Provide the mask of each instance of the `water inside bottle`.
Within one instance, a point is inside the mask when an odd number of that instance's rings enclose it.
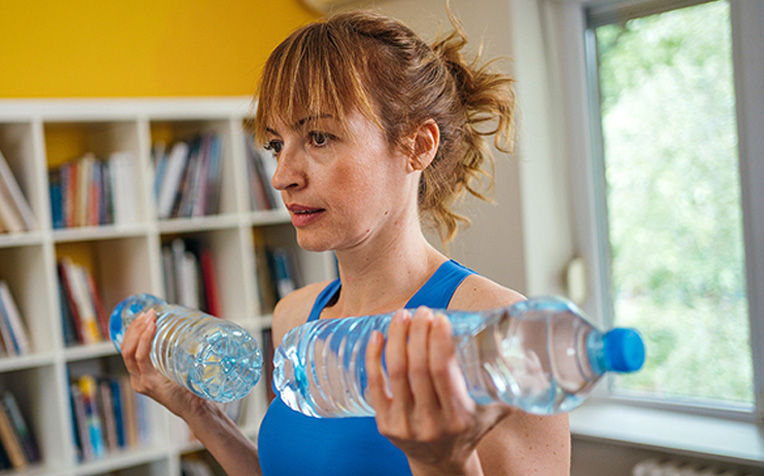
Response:
[[[195,312],[179,314],[177,310],[163,312],[160,310],[157,317],[164,320],[155,337],[160,343],[158,351],[152,354],[152,362],[159,371],[175,381],[184,382],[190,390],[201,397],[220,402],[233,401],[244,397],[260,378],[262,358],[260,350],[255,340],[237,326],[219,319],[207,317],[191,329],[190,324],[200,314]]]

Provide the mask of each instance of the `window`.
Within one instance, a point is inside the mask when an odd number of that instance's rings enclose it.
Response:
[[[740,154],[738,101],[752,101],[741,79],[735,76],[731,6],[728,1],[671,0],[612,3],[586,8],[588,63],[593,145],[594,202],[602,307],[614,325],[638,327],[646,339],[648,359],[642,372],[611,379],[612,394],[752,412],[756,405],[755,350],[750,341],[761,341],[761,315],[749,293],[756,288],[756,258],[751,251],[764,245],[753,224],[762,212],[752,202],[753,187],[744,187],[753,172],[749,166],[754,160]],[[758,46],[737,43],[737,52]]]

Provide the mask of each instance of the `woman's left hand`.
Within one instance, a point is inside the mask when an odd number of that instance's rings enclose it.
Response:
[[[505,404],[477,405],[468,393],[466,384],[456,358],[450,321],[442,314],[434,315],[431,309],[420,307],[411,318],[409,311],[398,311],[389,326],[386,350],[382,334],[375,332],[367,347],[366,356],[368,385],[379,431],[406,454],[414,474],[483,474],[476,450],[479,440],[511,410]],[[388,378],[385,378],[381,362],[384,349]]]

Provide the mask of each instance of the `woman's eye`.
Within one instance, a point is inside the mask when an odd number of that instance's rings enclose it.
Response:
[[[330,135],[326,133],[320,132],[310,132],[310,139],[312,144],[319,147],[324,146],[328,143],[330,139]]]
[[[272,152],[274,156],[277,156],[281,151],[283,147],[283,145],[280,141],[272,140],[267,143],[264,148],[267,150]]]

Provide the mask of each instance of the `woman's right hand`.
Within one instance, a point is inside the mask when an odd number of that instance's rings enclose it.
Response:
[[[121,348],[121,353],[130,377],[131,386],[137,392],[148,396],[164,406],[177,415],[183,417],[203,406],[205,401],[176,383],[171,381],[159,373],[154,367],[150,358],[151,347],[156,329],[156,316],[154,310],[150,310],[141,314],[130,324],[125,332]]]

